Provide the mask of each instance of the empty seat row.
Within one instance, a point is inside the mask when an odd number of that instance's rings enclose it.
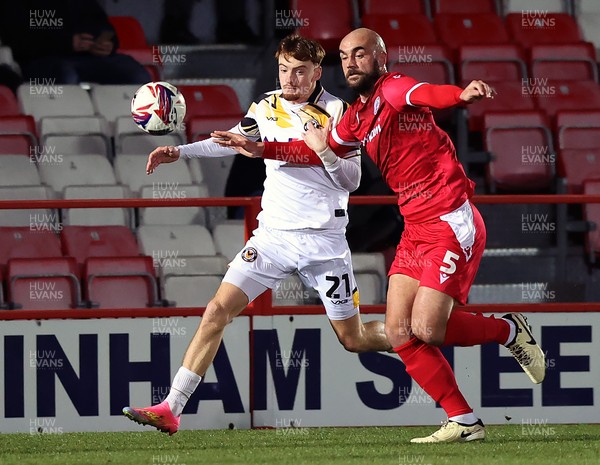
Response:
[[[27,227],[0,227],[0,265],[13,258],[57,257],[66,256],[73,257],[80,266],[90,257],[133,256],[143,254],[153,257],[157,268],[164,263],[170,263],[167,259],[188,256],[215,256],[218,246],[231,251],[231,246],[222,244],[228,241],[235,241],[239,251],[244,243],[243,226],[239,221],[234,221],[235,226],[228,225],[226,230],[221,228],[215,231],[215,240],[207,229],[199,225],[183,226],[142,226],[137,230],[138,240],[129,228],[121,226],[64,226],[57,231]],[[222,235],[218,231],[225,231]]]
[[[487,113],[504,111],[509,112],[530,111],[534,110],[543,112],[553,121],[560,112],[571,111],[585,111],[600,110],[600,87],[597,83],[590,81],[555,81],[543,79],[530,78],[526,80],[514,81],[488,81],[491,86],[495,88],[497,95],[492,99],[485,99],[467,107],[470,130],[475,131],[481,130],[483,116]]]
[[[582,42],[576,44],[544,45],[534,46],[526,55],[518,46],[511,44],[469,45],[459,47],[457,64],[455,68],[451,56],[442,45],[409,45],[397,47],[389,51],[389,67],[391,71],[397,71],[423,81],[437,84],[469,82],[475,79],[490,81],[513,81],[531,79],[548,80],[598,81],[598,67],[596,61],[596,53],[591,43]]]
[[[34,157],[28,157],[20,155],[0,155],[0,165],[3,169],[0,173],[0,186],[35,185],[44,184],[52,188],[58,196],[62,196],[65,189],[70,186],[93,186],[123,184],[135,195],[142,195],[145,187],[168,187],[174,190],[180,186],[195,184],[203,185],[204,176],[202,167],[198,160],[191,160],[189,164],[184,161],[160,168],[152,176],[148,176],[145,171],[147,159],[144,155],[121,155],[115,159],[114,168],[106,157],[99,155],[63,155],[44,154]],[[199,197],[206,196],[199,193],[194,195]],[[187,196],[183,192],[182,199]],[[193,169],[190,165],[195,165]]]
[[[5,199],[35,199],[42,200],[56,198],[74,199],[101,198],[122,198],[137,197],[159,199],[178,199],[205,198],[211,196],[223,196],[226,181],[233,159],[196,159],[177,163],[159,169],[151,177],[145,174],[146,157],[138,155],[122,155],[115,160],[115,171],[105,157],[99,155],[46,157],[37,164],[28,157],[17,155],[2,155],[0,159],[0,196]],[[139,224],[192,224],[213,225],[226,216],[224,207],[179,207],[170,209],[148,208],[140,209]],[[63,221],[67,224],[97,225],[108,224],[132,225],[132,213],[122,209],[65,209],[63,213]],[[3,213],[0,224],[6,226],[30,225],[30,216],[34,213],[26,210],[11,210]],[[211,173],[210,177],[202,175],[204,171]],[[50,216],[52,212],[46,211],[42,213]]]
[[[175,305],[181,307],[198,307],[205,306],[215,293],[220,284],[222,275],[190,275],[168,274],[161,279],[163,287],[159,290],[152,257],[140,256],[138,257],[92,257],[87,259],[80,276],[75,260],[71,257],[24,259],[12,259],[8,261],[6,275],[6,297],[2,305],[11,309],[44,310],[79,308],[133,308]]]
[[[7,276],[7,293],[9,302],[33,308],[64,308],[67,300],[70,307],[99,305],[105,308],[159,305],[160,295],[169,300],[173,287],[184,286],[197,276],[210,277],[202,280],[213,283],[225,274],[228,262],[242,249],[244,241],[243,224],[237,221],[220,224],[211,235],[203,227],[141,227],[138,232],[139,247],[133,234],[127,228],[106,226],[100,227],[64,227],[59,235],[49,231],[33,231],[29,228],[0,228],[0,263],[5,263],[7,267],[0,267],[0,276]],[[385,295],[386,281],[384,258],[381,254],[355,254],[354,263],[357,279],[364,284],[362,303],[380,303]],[[36,291],[30,296],[32,301],[25,303],[25,297],[15,298],[27,285]],[[274,294],[275,301],[298,300],[299,295]],[[191,286],[182,302],[197,294]],[[156,277],[160,278],[162,294],[156,289]],[[131,294],[117,290],[136,289],[140,290]],[[140,295],[146,300],[140,305]],[[110,288],[111,292],[102,290]]]
[[[397,14],[412,13],[431,14],[448,13],[452,14],[475,13],[508,13],[531,9],[559,12],[569,12],[569,0],[483,0],[406,0],[395,2],[384,0],[361,0],[359,4],[361,14]],[[583,0],[580,7],[581,12],[586,12],[591,9],[598,11],[592,0]]]
[[[155,273],[151,257],[134,256],[130,257],[91,257],[86,259],[81,270],[74,257],[16,258],[8,260],[6,268],[7,284],[7,302],[11,308],[38,309],[58,309],[92,307],[112,308],[143,307],[160,305]]]
[[[552,134],[550,122],[544,113],[535,111],[509,112],[494,112],[486,113],[483,118],[484,136],[484,146],[493,158],[487,165],[487,180],[493,191],[497,188],[502,190],[533,191],[553,189],[557,169],[559,176],[566,178],[569,193],[582,193],[585,180],[600,179],[600,151],[598,143],[600,139],[600,109],[596,111],[566,112],[557,113],[555,139]]]
[[[540,2],[523,2],[504,18],[496,14],[497,9],[493,0],[476,2],[462,0],[458,2],[448,1],[448,9],[441,7],[432,19],[439,41],[455,49],[460,45],[469,44],[489,44],[506,43],[514,41],[528,47],[534,44],[580,42],[583,38],[577,23],[578,18],[582,20],[586,39],[599,46],[597,28],[588,27],[585,19],[596,14],[592,12],[581,15],[577,18],[555,8],[539,8]],[[347,0],[336,0],[325,4],[314,0],[293,0],[292,9],[302,11],[302,17],[308,19],[307,24],[297,31],[302,34],[320,41],[328,52],[337,52],[340,41],[357,23],[351,2]],[[392,5],[386,7],[364,9],[360,20],[364,26],[374,28],[387,41],[388,47],[414,42],[415,38],[407,37],[411,42],[398,41],[397,34],[404,34],[398,18],[408,14],[414,23],[419,15],[425,19],[419,21],[421,27],[413,27],[408,20],[403,25],[414,31],[418,37],[423,29],[427,29],[424,20],[430,21],[427,9],[420,8],[414,4],[412,8]],[[407,4],[411,2],[386,2],[396,4]]]
[[[230,220],[215,226],[212,234],[205,227],[197,225],[146,225],[138,228],[137,237],[125,226],[61,226],[57,229],[28,227],[0,227],[0,268],[11,258],[57,257],[66,256],[73,257],[80,266],[90,257],[133,256],[143,254],[153,257],[156,268],[168,267],[173,269],[173,262],[178,267],[188,268],[187,257],[220,255],[230,262],[244,244],[244,226],[242,220]],[[195,265],[191,262],[189,270],[192,274]]]
[[[45,152],[35,154],[29,157],[21,155],[0,155],[0,165],[4,168],[0,172],[0,186],[23,186],[44,184],[50,187],[58,197],[64,196],[66,187],[88,185],[92,186],[122,184],[128,188],[135,196],[143,195],[144,186],[162,186],[173,191],[173,196],[187,197],[185,193],[177,194],[178,188],[192,184],[207,187],[209,196],[223,196],[226,181],[233,162],[233,157],[192,159],[159,168],[150,176],[146,175],[145,170],[147,159],[144,155],[120,155],[114,162],[114,168],[106,157],[99,155],[66,155],[58,153]],[[156,194],[157,198],[170,198],[170,192],[163,195]],[[204,197],[203,189],[193,196]]]
[[[65,226],[58,235],[48,230],[36,231],[29,228],[0,228],[2,263],[6,263],[7,297],[11,307],[33,309],[90,307],[113,308],[153,306],[169,304],[160,300],[156,270],[159,270],[164,297],[168,300],[171,295],[170,286],[184,277],[201,275],[198,281],[219,282],[226,269],[226,263],[231,258],[217,254],[216,244],[231,251],[232,247],[227,241],[235,241],[238,252],[244,241],[242,223],[237,228],[225,227],[223,232],[215,231],[215,242],[207,230],[201,226],[183,227],[143,227],[138,231],[139,247],[135,237],[128,228],[104,226],[98,227],[79,227]],[[27,294],[28,289],[35,291]]]
[[[433,17],[441,43],[449,44],[453,49],[464,43],[476,43],[483,44],[508,42],[510,37],[527,46],[537,43],[557,43],[576,42],[582,40],[576,21],[579,18],[587,39],[600,47],[600,35],[597,27],[598,9],[593,0],[581,0],[577,6],[577,19],[567,14],[575,10],[573,2],[560,0],[512,0],[507,2],[504,9],[496,0],[436,0],[428,1],[410,0],[393,2],[384,0],[364,0],[360,9],[360,19],[355,16],[353,3],[349,0],[336,0],[324,3],[317,0],[293,0],[290,8],[302,12],[302,17],[309,20],[298,32],[320,41],[328,52],[337,53],[339,42],[361,19],[364,26],[369,27],[377,25],[376,29],[385,39],[393,41],[387,45],[397,45],[405,42],[394,42],[390,31],[399,31],[398,18],[404,15],[421,16],[427,20]],[[506,20],[508,31],[504,28],[503,19],[497,13],[507,11]],[[387,20],[390,26],[383,24]]]

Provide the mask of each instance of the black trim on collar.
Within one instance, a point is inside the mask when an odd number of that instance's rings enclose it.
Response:
[[[310,103],[316,103],[319,99],[321,95],[324,90],[320,82],[320,80],[317,80],[315,89],[314,90],[307,100]]]

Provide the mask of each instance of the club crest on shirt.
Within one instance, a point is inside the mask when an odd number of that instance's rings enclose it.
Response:
[[[246,262],[253,262],[256,260],[257,256],[257,251],[255,248],[251,247],[246,247],[248,248],[243,249],[241,253],[241,258]]]
[[[305,123],[304,126],[304,131],[307,131],[308,129],[308,125],[311,124],[312,124],[314,128],[319,129],[323,127],[317,120],[313,118]]]
[[[380,105],[380,96],[376,96],[378,97],[375,99],[373,110],[373,114],[376,115],[379,109]]]

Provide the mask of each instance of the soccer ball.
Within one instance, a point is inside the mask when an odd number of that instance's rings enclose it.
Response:
[[[169,83],[165,82],[152,82],[143,85],[136,92],[132,99],[131,106],[131,112],[133,120],[139,128],[148,133],[154,135],[164,135],[170,133],[179,128],[184,118],[186,110],[186,104],[183,96],[176,87]]]

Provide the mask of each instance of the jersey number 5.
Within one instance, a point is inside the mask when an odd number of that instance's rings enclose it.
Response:
[[[457,269],[455,261],[457,261],[460,257],[456,254],[448,250],[447,251],[442,262],[448,266],[440,266],[440,271],[444,273],[449,275],[454,273]]]

